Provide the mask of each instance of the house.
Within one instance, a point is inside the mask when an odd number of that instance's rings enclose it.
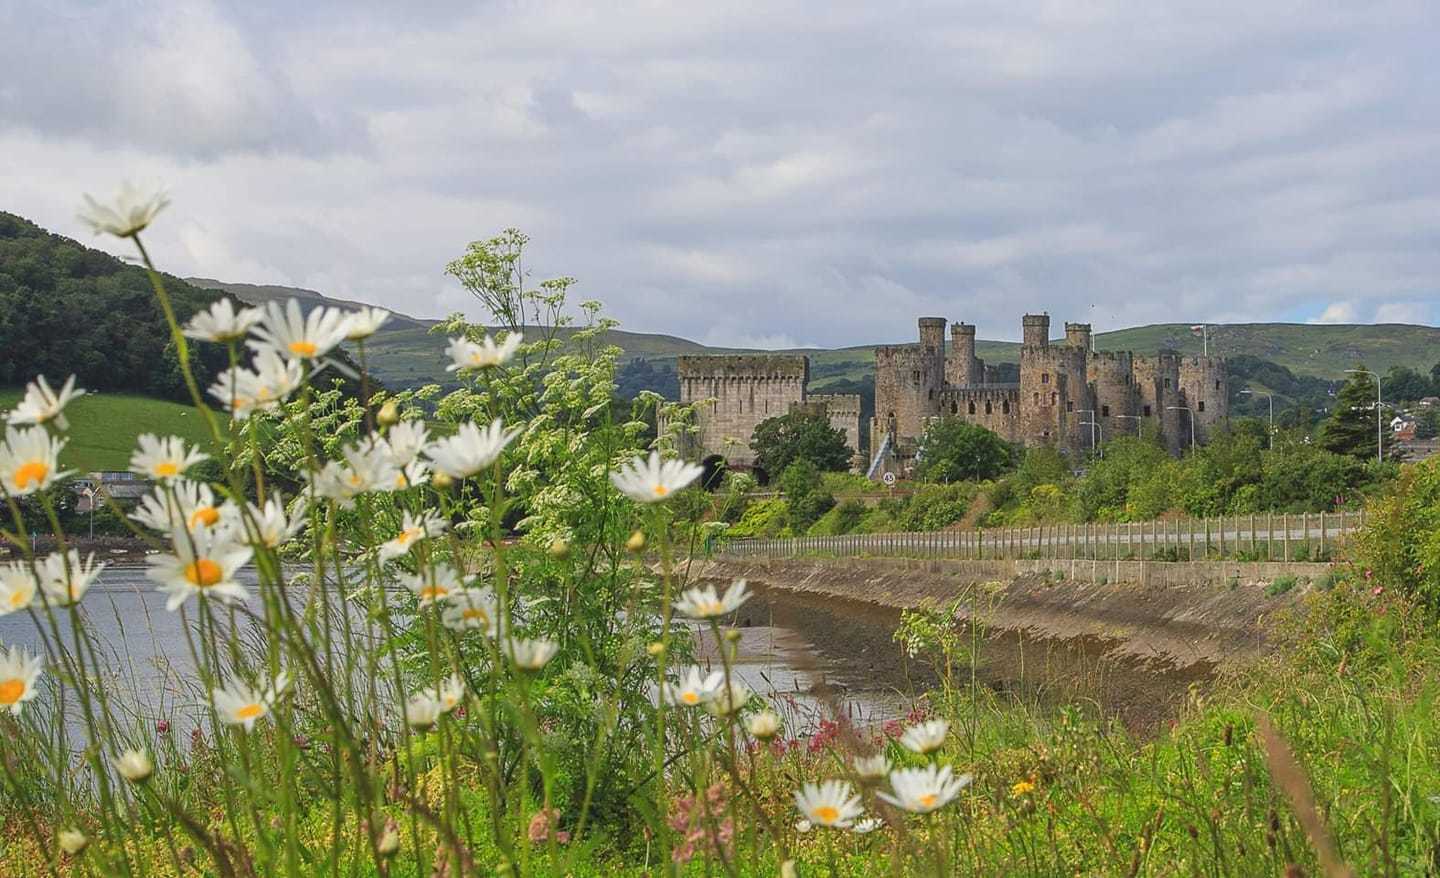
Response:
[[[129,471],[102,471],[88,473],[71,481],[70,486],[77,496],[76,512],[87,512],[104,504],[107,498],[121,505],[128,506],[137,503],[152,487],[151,481]]]

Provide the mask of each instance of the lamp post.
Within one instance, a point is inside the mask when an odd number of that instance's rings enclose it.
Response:
[[[1166,410],[1178,410],[1185,411],[1189,417],[1189,423],[1191,435],[1191,443],[1192,453],[1196,450],[1196,437],[1193,411],[1187,407],[1183,406],[1167,406]]]
[[[1383,463],[1383,441],[1381,385],[1381,376],[1377,373],[1364,369],[1346,369],[1346,373],[1371,375],[1375,380],[1377,393],[1376,402],[1377,434],[1377,463]]]
[[[1273,394],[1269,393],[1265,393],[1269,407],[1269,422],[1268,447],[1273,450],[1274,423],[1273,400]],[[1238,391],[1243,395],[1255,395],[1254,391],[1248,388]]]
[[[1099,425],[1097,422],[1097,413],[1094,409],[1077,411],[1082,414],[1088,414],[1091,416],[1089,421],[1082,421],[1081,426],[1091,426],[1092,451],[1099,451],[1099,439],[1097,439],[1097,430],[1099,430]],[[1103,431],[1099,434],[1103,440]]]

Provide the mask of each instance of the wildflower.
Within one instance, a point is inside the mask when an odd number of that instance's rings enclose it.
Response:
[[[178,530],[172,534],[173,552],[153,555],[147,558],[147,577],[158,585],[158,590],[169,595],[165,609],[175,611],[190,595],[198,595],[228,603],[243,601],[249,596],[246,590],[235,578],[236,572],[252,558],[253,550],[248,546],[234,540],[230,533],[204,530],[190,533]]]
[[[678,460],[667,460],[662,462],[658,451],[653,451],[648,459],[636,458],[610,474],[611,481],[618,490],[636,502],[649,503],[665,500],[670,494],[691,484],[703,473],[703,467]]]
[[[890,768],[890,763],[883,753],[879,753],[872,756],[856,756],[851,760],[856,776],[863,780],[870,781],[877,780],[886,776]]]
[[[17,716],[21,713],[24,703],[34,698],[37,693],[35,685],[41,669],[42,658],[24,651],[13,645],[8,651],[0,654],[0,711],[7,710]]]
[[[889,773],[893,795],[881,792],[876,795],[884,801],[909,812],[921,814],[929,813],[948,804],[971,782],[971,775],[954,776],[950,765],[938,766],[933,764],[923,768],[900,769]]]
[[[400,532],[393,538],[379,546],[378,555],[381,563],[399,557],[409,552],[412,547],[424,539],[442,534],[447,524],[435,512],[427,511],[419,517],[407,511],[403,515]]]
[[[382,857],[389,858],[398,852],[401,840],[398,825],[393,818],[387,818],[385,823],[375,843],[376,852]]]
[[[17,406],[8,416],[9,423],[16,425],[31,424],[40,425],[53,420],[57,428],[62,431],[68,429],[68,423],[63,414],[64,407],[72,400],[84,395],[86,391],[74,389],[76,377],[72,373],[57,394],[51,387],[45,377],[41,375],[27,385],[25,395]]]
[[[642,531],[636,529],[626,541],[626,549],[632,553],[637,554],[644,550],[646,543],[646,537]]]
[[[11,426],[6,429],[6,441],[0,448],[0,481],[6,492],[13,496],[25,496],[47,488],[65,473],[58,471],[58,455],[67,442],[51,437],[41,426],[19,429]]]
[[[249,504],[249,510],[256,529],[256,536],[261,544],[270,549],[277,548],[297,535],[304,527],[306,523],[304,513],[307,500],[302,496],[295,501],[295,508],[287,513],[283,495],[274,491],[261,508],[254,503]]]
[[[498,345],[488,334],[478,344],[462,337],[452,338],[445,352],[452,362],[445,371],[455,371],[461,369],[495,367],[502,365],[510,360],[523,340],[522,333],[510,332]]]
[[[493,590],[487,588],[464,588],[444,596],[445,605],[441,615],[442,624],[454,631],[461,632],[480,629],[488,636],[494,637],[498,630],[496,600]]]
[[[673,605],[676,610],[691,618],[698,619],[709,619],[732,613],[749,598],[746,580],[735,580],[725,591],[723,596],[718,596],[713,586],[687,589]]]
[[[392,462],[398,467],[404,467],[413,462],[424,448],[429,439],[428,429],[423,421],[413,419],[396,422],[392,421],[393,426],[388,430],[385,437]]]
[[[83,195],[86,205],[79,214],[79,219],[93,229],[96,234],[108,233],[121,238],[133,237],[146,228],[160,211],[169,205],[168,196],[164,189],[154,186],[138,186],[126,181],[117,191],[109,202],[102,204],[89,195]]]
[[[501,420],[496,418],[489,427],[483,429],[470,422],[461,425],[455,435],[438,440],[425,447],[425,453],[436,470],[456,479],[466,478],[480,471],[495,461],[503,450],[522,430],[518,427],[506,430]]]
[[[503,651],[519,669],[529,671],[538,671],[550,661],[558,651],[558,644],[544,639],[507,638],[504,643]]]
[[[732,679],[728,686],[721,686],[706,703],[706,709],[714,715],[719,716],[729,716],[739,711],[748,701],[752,694],[749,688],[737,680]]]
[[[35,578],[23,562],[10,562],[0,566],[0,616],[27,609],[31,606],[37,591]]]
[[[230,686],[214,690],[212,694],[213,703],[220,722],[231,725],[242,725],[246,731],[250,731],[257,720],[270,714],[276,702],[288,685],[288,674],[282,670],[267,689],[260,690],[241,683],[234,683]]]
[[[802,819],[796,822],[795,827],[798,834],[806,834],[813,830],[813,823],[807,819]]]
[[[433,689],[433,697],[440,703],[442,711],[449,713],[462,703],[465,693],[465,685],[463,679],[457,674],[452,674]]]
[[[867,834],[877,829],[881,828],[884,824],[883,819],[872,817],[857,822],[851,827],[853,832],[860,834]]]
[[[75,856],[82,852],[89,845],[89,838],[82,832],[74,828],[60,831],[57,835],[57,841],[60,848],[67,855]]]
[[[129,782],[137,785],[145,783],[152,775],[154,770],[154,765],[147,753],[140,749],[130,749],[123,752],[113,760],[113,764],[122,777]]]
[[[420,609],[442,600],[464,588],[468,581],[447,564],[435,564],[432,571],[422,571],[418,574],[401,573],[400,578],[403,584],[418,597]]]
[[[773,711],[765,710],[750,716],[747,721],[747,728],[750,734],[758,740],[765,741],[774,738],[780,730],[780,719]]]
[[[262,346],[268,346],[288,360],[313,360],[323,356],[345,340],[350,318],[342,309],[319,306],[312,308],[307,315],[303,315],[298,301],[292,298],[283,306],[274,300],[265,304],[263,317],[253,333]]]
[[[404,716],[406,724],[417,731],[424,731],[434,726],[443,712],[443,707],[441,703],[432,693],[422,692],[411,695],[404,706]]]
[[[948,721],[936,719],[907,728],[900,738],[900,743],[907,749],[919,754],[928,754],[937,750],[942,746],[948,733]]]
[[[254,412],[273,411],[302,384],[304,375],[300,362],[285,358],[268,346],[257,347],[251,363],[252,369],[241,369],[224,372],[208,392],[237,419],[244,419]]]
[[[345,339],[353,341],[363,340],[376,333],[390,317],[390,311],[373,307],[363,307],[357,311],[351,313],[347,316],[345,330]]]
[[[704,675],[700,667],[691,667],[686,674],[682,675],[675,686],[667,688],[666,699],[669,703],[679,706],[696,706],[707,702],[714,698],[724,679],[724,675],[719,671]]]
[[[805,818],[816,825],[833,828],[849,828],[862,812],[859,796],[855,794],[850,784],[840,780],[830,780],[820,784],[807,783],[794,795],[796,806]]]
[[[249,330],[263,318],[263,312],[260,308],[249,307],[237,309],[231,299],[222,296],[207,310],[198,312],[188,321],[182,331],[183,335],[195,339],[222,343],[234,341],[244,337]]]
[[[1011,796],[1018,798],[1029,794],[1036,789],[1036,784],[1028,780],[1022,780],[1017,782],[1011,787]]]
[[[187,449],[184,439],[174,436],[162,438],[148,432],[137,437],[138,448],[132,453],[129,465],[132,472],[160,481],[168,482],[183,476],[188,467],[207,459],[208,455],[201,453],[197,448]]]
[[[192,532],[216,529],[225,519],[233,517],[235,509],[217,504],[214,493],[207,484],[181,480],[166,486],[159,487],[150,494],[145,495],[129,518],[155,531],[169,532],[182,527]]]
[[[314,478],[315,489],[320,495],[338,501],[345,509],[352,505],[355,497],[372,491],[387,492],[404,483],[402,475],[391,460],[389,448],[382,441],[372,437],[354,445],[347,446],[341,451],[345,462],[329,461]]]
[[[71,549],[64,553],[53,553],[38,562],[37,567],[43,597],[47,602],[57,606],[67,606],[81,602],[85,593],[98,577],[106,565],[102,563],[96,565],[93,552],[82,562],[78,551]]]

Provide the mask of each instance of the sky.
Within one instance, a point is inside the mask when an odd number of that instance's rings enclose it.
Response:
[[[1426,0],[1365,2],[982,0],[955,2],[574,3],[205,2],[2,0],[0,17],[0,208],[121,255],[125,243],[93,238],[75,217],[83,192],[105,197],[123,180],[163,182],[174,201],[146,237],[152,253],[171,273],[298,286],[424,316],[481,315],[476,302],[442,270],[469,243],[513,226],[529,234],[532,280],[573,275],[576,299],[599,299],[627,330],[673,333],[708,343],[763,347],[836,346],[912,340],[918,315],[977,323],[982,338],[1018,339],[1022,311],[1093,323],[1097,331],[1156,322],[1434,322],[1440,319],[1440,54],[1435,51],[1440,5]]]

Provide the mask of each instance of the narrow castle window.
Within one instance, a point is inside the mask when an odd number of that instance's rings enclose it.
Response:
[[[1048,384],[1050,376],[1047,371],[1046,373],[1042,373],[1042,384]]]
[[[1002,401],[1002,414],[1008,414],[1010,411],[1008,400],[1006,401]]]
[[[1107,405],[1102,405],[1101,413],[1102,417],[1107,417],[1110,415],[1109,406]]]
[[[956,402],[952,401],[950,405],[950,414],[954,415],[958,413],[958,406]]]
[[[1171,382],[1169,377],[1164,378],[1164,387],[1168,390],[1171,386]]]
[[[1055,406],[1058,402],[1058,393],[1054,392],[1051,393],[1050,404]]]
[[[928,392],[928,398],[932,400],[934,399],[934,390],[932,387]]]
[[[1034,392],[1034,402],[1037,406],[1040,402],[1040,396],[1039,392]]]
[[[1205,403],[1203,400],[1198,403],[1198,409],[1201,413],[1205,411]]]
[[[968,403],[968,415],[976,415],[976,410],[975,403],[972,401]]]
[[[1216,382],[1215,380],[1215,385],[1214,389],[1218,391],[1221,389],[1221,383],[1218,379]]]
[[[1143,413],[1144,417],[1150,417],[1152,413],[1151,406],[1145,405],[1143,408]]]
[[[921,379],[921,374],[919,370],[915,370],[912,374],[912,379],[917,385]]]
[[[1067,401],[1067,412],[1073,412],[1073,401]]]
[[[985,414],[988,415],[992,414],[992,403],[987,400],[985,404]]]

